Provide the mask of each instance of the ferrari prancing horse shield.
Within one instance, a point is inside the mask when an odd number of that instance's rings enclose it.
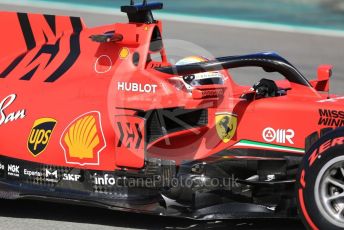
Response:
[[[224,143],[228,143],[234,136],[236,132],[237,126],[237,116],[233,114],[229,113],[217,113],[216,116],[216,127],[217,133],[219,137]]]

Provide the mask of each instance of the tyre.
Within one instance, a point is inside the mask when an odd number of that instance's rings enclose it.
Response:
[[[304,223],[308,229],[324,229],[328,230],[333,229],[344,229],[344,129],[341,128],[333,131],[325,135],[321,138],[307,151],[301,164],[299,170],[297,177],[296,186],[299,213]]]

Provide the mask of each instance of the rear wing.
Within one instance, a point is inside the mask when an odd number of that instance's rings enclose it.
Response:
[[[254,67],[259,67],[263,68],[267,72],[277,72],[281,74],[288,80],[294,83],[309,87],[312,87],[306,78],[292,65],[287,61],[277,54],[268,52],[270,53],[262,53],[240,56],[233,56],[218,58],[214,60],[210,61],[203,62],[191,64],[174,66],[156,68],[157,71],[164,73],[173,75],[182,76],[214,71],[220,71],[220,70],[236,68],[253,66]]]

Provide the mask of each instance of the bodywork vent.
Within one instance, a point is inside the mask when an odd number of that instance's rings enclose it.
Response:
[[[192,110],[188,110],[180,108],[173,109],[167,109],[155,110],[149,111],[144,114],[139,114],[147,119],[146,126],[147,143],[150,143],[162,137],[175,132],[186,130],[190,129],[204,126],[208,124],[208,111],[205,109]]]

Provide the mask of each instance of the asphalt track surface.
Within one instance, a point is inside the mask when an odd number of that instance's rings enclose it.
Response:
[[[258,29],[249,29],[226,26],[216,26],[191,22],[164,21],[164,37],[172,41],[171,49],[180,44],[201,47],[214,56],[223,56],[239,54],[245,54],[263,51],[276,51],[298,67],[308,78],[315,78],[317,66],[324,63],[334,64],[334,75],[332,81],[332,92],[338,93],[343,92],[344,84],[344,37],[337,37],[325,36],[303,33],[290,33]],[[304,229],[299,221],[291,220],[241,220],[221,222],[199,222],[195,221],[117,212],[101,209],[58,204],[53,204],[34,201],[15,201],[1,200],[0,217],[0,230],[5,229],[64,230],[89,229],[99,230],[114,229],[229,229],[233,230],[260,229]],[[125,17],[113,16],[87,13],[87,14],[74,11],[69,12],[50,9],[42,9],[4,5],[0,5],[0,10],[5,11],[40,12],[82,16],[89,27],[119,21],[126,21]],[[259,72],[248,70],[240,78],[259,77],[265,77]],[[189,50],[185,46],[180,55],[186,50],[194,53],[194,49]],[[176,53],[168,48],[168,52]],[[180,40],[186,41],[190,43],[179,42]]]

